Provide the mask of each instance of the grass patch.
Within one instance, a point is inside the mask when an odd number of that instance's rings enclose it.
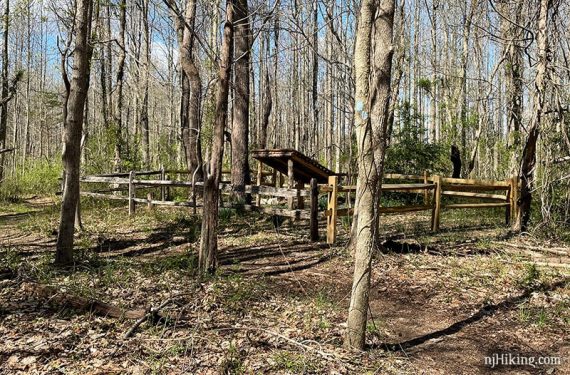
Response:
[[[22,197],[30,195],[52,195],[59,190],[59,179],[62,171],[61,162],[54,160],[37,159],[29,162],[22,168],[12,175],[7,177],[0,185],[0,200],[15,202],[20,202]]]
[[[294,352],[288,351],[281,351],[274,354],[272,358],[275,363],[276,369],[281,370],[285,370],[289,372],[297,374],[304,373],[313,373],[318,371],[318,366],[312,361],[306,357],[302,354]]]

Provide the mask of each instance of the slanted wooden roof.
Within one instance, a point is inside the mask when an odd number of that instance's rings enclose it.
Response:
[[[293,160],[293,176],[296,181],[306,183],[310,183],[311,178],[316,178],[318,183],[328,183],[328,177],[338,175],[320,164],[315,160],[293,149],[266,149],[251,151],[252,157],[285,175],[288,175],[288,161]]]

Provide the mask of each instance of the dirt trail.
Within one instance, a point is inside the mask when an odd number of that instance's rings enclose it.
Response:
[[[570,283],[564,270],[525,266],[513,245],[501,246],[501,229],[462,225],[446,229],[433,238],[420,231],[416,238],[402,237],[401,220],[383,222],[392,235],[388,251],[374,260],[368,334],[369,351],[362,355],[347,352],[341,347],[352,279],[352,258],[342,248],[306,242],[306,228],[299,224],[277,231],[261,218],[242,218],[249,225],[241,225],[239,216],[228,223],[220,242],[220,274],[211,280],[198,283],[192,270],[197,240],[192,231],[196,224],[192,219],[166,216],[121,220],[100,230],[82,234],[83,257],[74,272],[62,273],[50,267],[44,254],[53,251],[55,236],[21,224],[45,214],[45,224],[53,222],[55,213],[46,213],[51,203],[26,203],[19,216],[9,212],[1,213],[0,247],[19,256],[30,276],[40,277],[47,283],[64,287],[66,291],[96,298],[127,308],[147,308],[172,298],[164,313],[173,321],[162,325],[143,324],[131,340],[122,337],[134,322],[75,311],[62,306],[54,306],[26,292],[18,279],[0,281],[0,370],[8,373],[53,372],[63,368],[72,373],[214,373],[229,372],[301,373],[488,374],[570,374]],[[550,356],[563,358],[563,364],[544,366],[500,366],[491,370],[484,358],[503,353],[529,357]],[[88,226],[93,226],[100,212],[85,210]],[[124,207],[111,209],[112,217],[124,214]]]

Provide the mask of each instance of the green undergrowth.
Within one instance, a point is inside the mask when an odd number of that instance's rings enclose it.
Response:
[[[62,171],[61,162],[54,160],[39,159],[26,163],[22,168],[18,168],[15,173],[6,177],[0,185],[0,201],[20,202],[23,198],[31,195],[36,196],[53,196],[59,189],[59,181]]]

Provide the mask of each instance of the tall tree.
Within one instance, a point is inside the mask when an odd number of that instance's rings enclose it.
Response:
[[[234,0],[226,0],[226,19],[224,25],[223,41],[220,52],[219,68],[216,97],[216,105],[211,154],[208,171],[204,171],[205,177],[204,181],[203,210],[199,256],[199,268],[202,273],[213,273],[217,266],[217,240],[219,192],[219,184],[221,176],[224,146],[224,134],[227,122],[228,112],[228,101],[232,58],[233,54],[234,22]]]
[[[120,0],[118,5],[119,19],[119,32],[118,36],[119,54],[116,79],[116,107],[114,113],[115,138],[114,155],[114,170],[119,171],[121,164],[122,140],[123,118],[124,92],[124,82],[126,54],[126,46],[125,42],[126,28],[126,0]]]
[[[532,117],[525,146],[523,151],[521,165],[521,191],[518,210],[517,219],[514,224],[515,231],[526,231],[530,219],[532,199],[532,192],[536,162],[536,147],[541,125],[544,120],[546,109],[546,93],[549,65],[549,41],[548,37],[549,29],[549,13],[558,1],[546,0],[540,0],[536,38],[538,58],[536,69],[536,75],[534,83],[533,106],[533,110]]]
[[[351,348],[364,349],[373,251],[378,250],[379,242],[378,236],[381,183],[383,171],[387,131],[389,120],[389,106],[391,93],[392,43],[395,0],[362,0],[357,31],[354,61],[356,82],[355,107],[355,125],[358,153],[357,204],[355,209],[356,235],[353,282],[347,325],[346,345]]]
[[[7,98],[9,86],[8,79],[8,70],[9,64],[8,57],[8,49],[10,18],[10,4],[9,0],[5,0],[5,4],[3,18],[3,37],[2,60],[2,77],[1,98]],[[0,150],[4,150],[6,146],[8,111],[8,100],[3,100],[0,105]],[[4,177],[4,153],[0,153],[0,181],[2,181]]]
[[[166,4],[173,12],[175,16],[178,35],[181,72],[181,99],[180,116],[181,136],[184,149],[185,158],[189,172],[193,173],[198,180],[202,180],[203,176],[202,165],[201,142],[200,137],[201,125],[202,84],[194,50],[194,46],[196,39],[195,28],[197,4],[196,0],[187,0],[184,14],[179,10],[178,6],[174,0],[164,0]]]
[[[236,195],[241,201],[245,201],[245,185],[250,183],[250,168],[248,159],[250,94],[250,50],[251,46],[250,33],[250,21],[247,0],[237,0],[235,12],[235,35],[234,40],[235,44],[234,55],[234,83],[233,122],[231,136],[232,153],[231,180]]]
[[[73,240],[76,209],[79,201],[80,156],[81,152],[80,146],[84,116],[84,109],[88,91],[90,78],[90,64],[93,48],[90,42],[90,36],[92,20],[93,2],[89,0],[77,0],[75,14],[75,44],[73,52],[73,75],[70,84],[70,89],[65,111],[66,115],[64,125],[64,148],[62,157],[64,169],[64,184],[60,222],[56,247],[55,264],[65,265],[73,262]]]
[[[500,7],[502,17],[501,24],[506,45],[504,47],[505,63],[506,92],[507,128],[508,136],[507,143],[512,153],[510,169],[511,174],[516,174],[518,167],[518,162],[520,154],[519,147],[521,139],[520,134],[522,121],[523,103],[523,48],[518,45],[523,38],[523,34],[524,28],[520,26],[522,17],[523,7],[523,1],[517,1],[513,3],[502,3]],[[508,15],[512,15],[513,20],[507,19]]]
[[[139,5],[142,19],[142,33],[144,48],[141,67],[142,71],[142,101],[139,119],[142,136],[142,149],[144,167],[149,168],[151,159],[150,152],[150,139],[149,116],[149,97],[150,63],[150,47],[151,41],[149,21],[149,0],[141,0]]]

